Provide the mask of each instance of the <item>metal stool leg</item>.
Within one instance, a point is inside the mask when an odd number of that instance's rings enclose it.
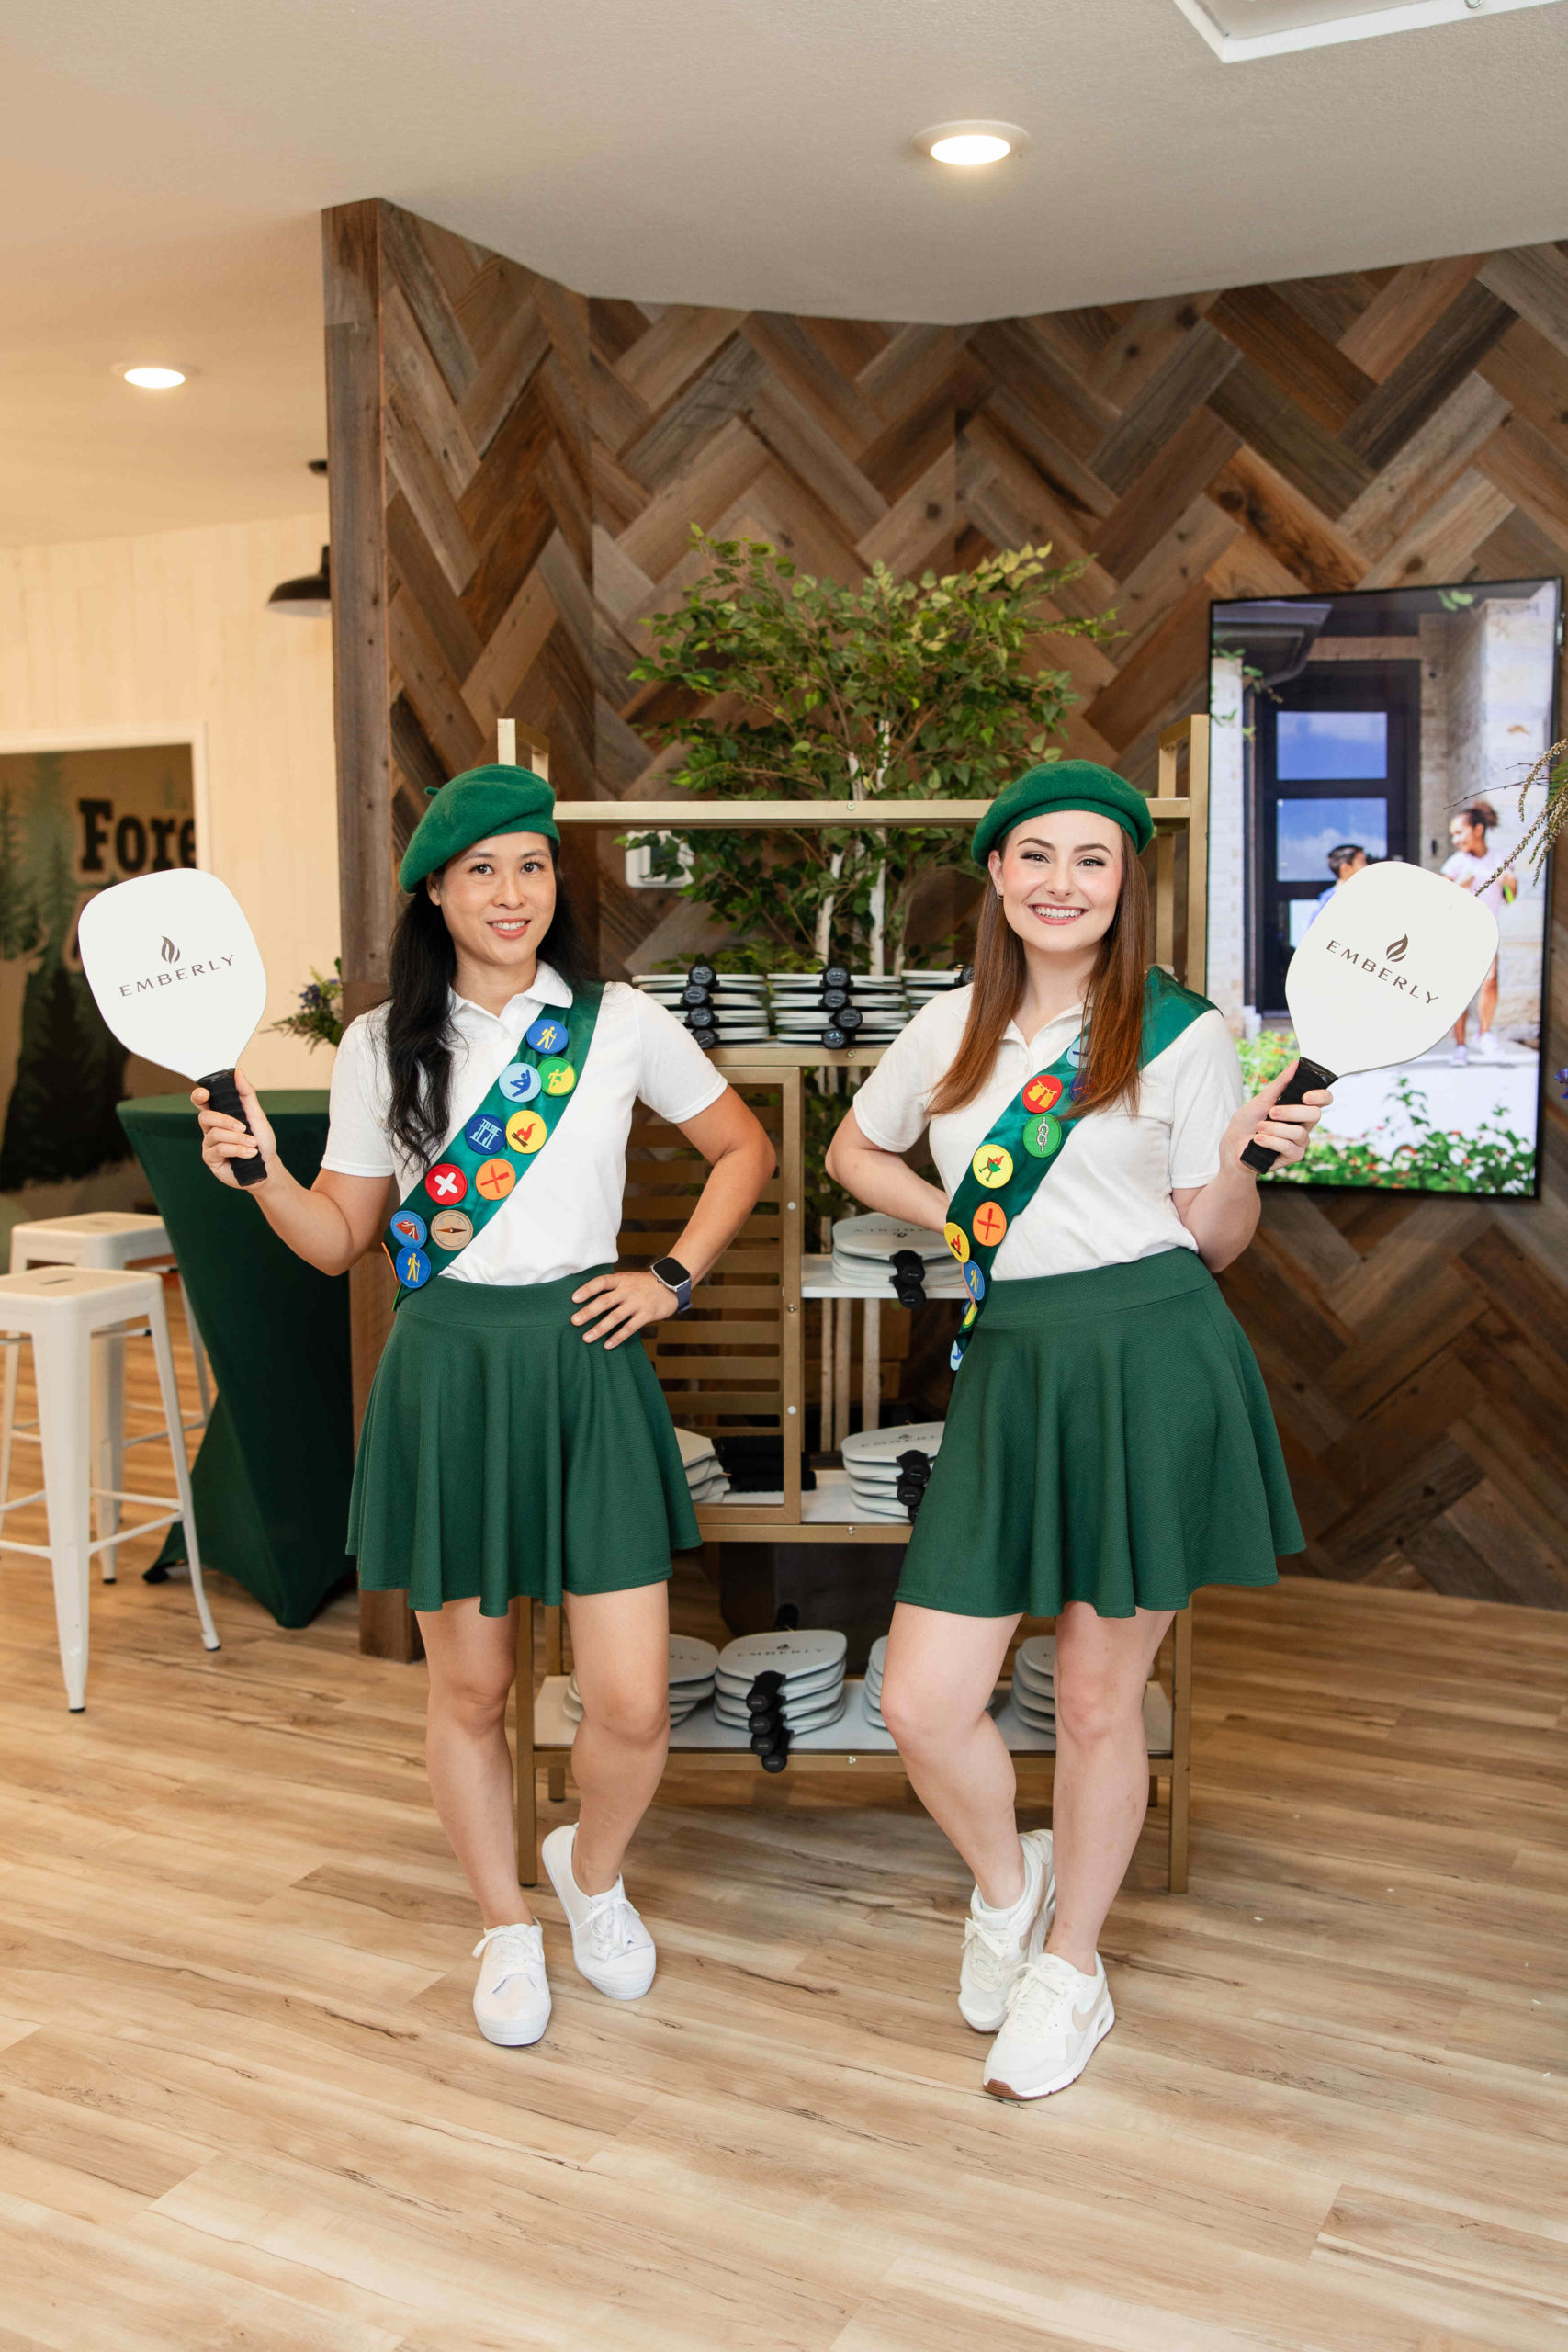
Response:
[[[205,1593],[177,1385],[161,1289],[149,1314],[150,1332],[157,1365],[160,1390],[186,1539],[187,1563],[205,1647],[211,1652],[220,1645]]]
[[[51,1566],[61,1657],[69,1705],[73,1713],[85,1709],[88,1651],[88,1607],[90,1545],[89,1476],[89,1341],[81,1324],[65,1322],[35,1338],[33,1344]]]
[[[92,1397],[93,1408],[94,1483],[101,1491],[95,1505],[96,1532],[100,1541],[118,1532],[122,1510],[117,1496],[124,1485],[125,1445],[124,1424],[125,1339],[118,1332],[101,1333],[93,1350]],[[101,1573],[104,1583],[116,1581],[118,1549],[112,1546],[103,1551]]]
[[[4,1338],[5,1361],[3,1399],[0,1403],[0,1504],[8,1498],[10,1469],[20,1354],[22,1342],[19,1337],[12,1335]]]

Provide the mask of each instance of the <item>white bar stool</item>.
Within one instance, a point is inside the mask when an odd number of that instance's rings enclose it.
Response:
[[[0,1326],[32,1341],[45,1487],[29,1495],[0,1502],[0,1548],[51,1560],[62,1669],[72,1712],[85,1707],[88,1642],[89,1567],[92,1553],[112,1549],[131,1535],[182,1520],[192,1586],[205,1648],[220,1645],[204,1591],[180,1408],[161,1283],[158,1274],[53,1265],[0,1277]],[[156,1507],[150,1517],[90,1542],[90,1501],[101,1491],[92,1483],[91,1364],[93,1338],[102,1331],[124,1332],[126,1324],[144,1324],[152,1340],[177,1491],[175,1497],[117,1490],[113,1500]],[[3,1536],[4,1515],[41,1498],[47,1502],[49,1544],[28,1544]]]
[[[9,1272],[16,1274],[39,1264],[62,1264],[122,1270],[134,1261],[174,1255],[162,1219],[141,1213],[101,1211],[21,1223],[12,1229]],[[127,1441],[124,1435],[124,1333],[105,1335],[94,1351],[95,1484],[104,1496],[95,1510],[98,1535],[113,1535],[118,1524],[118,1504],[110,1498],[122,1484],[127,1447],[162,1441],[161,1430]],[[37,1423],[16,1424],[15,1404],[20,1345],[5,1340],[6,1361],[0,1410],[0,1504],[8,1492],[13,1440],[37,1443]],[[204,1428],[211,1411],[211,1393],[207,1357],[181,1282],[182,1297],[194,1360],[201,1412],[184,1420],[185,1429]],[[115,1581],[115,1555],[111,1549],[104,1555],[103,1580]]]

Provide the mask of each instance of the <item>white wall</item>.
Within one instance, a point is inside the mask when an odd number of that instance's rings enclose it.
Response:
[[[330,622],[279,619],[265,611],[266,594],[280,579],[315,571],[324,533],[321,516],[0,549],[0,741],[69,744],[76,734],[101,740],[113,728],[197,735],[198,857],[232,888],[254,928],[270,978],[267,1023],[292,1010],[311,967],[330,972],[339,941]],[[246,1057],[246,1069],[260,1086],[324,1086],[333,1057],[262,1028]]]

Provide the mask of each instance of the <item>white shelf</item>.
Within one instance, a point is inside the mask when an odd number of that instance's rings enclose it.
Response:
[[[848,1473],[841,1468],[825,1467],[816,1470],[817,1487],[801,1492],[800,1513],[802,1524],[834,1524],[881,1529],[905,1527],[910,1523],[903,1511],[897,1520],[865,1511],[854,1501]]]
[[[891,1265],[882,1280],[868,1279],[863,1283],[851,1282],[834,1272],[831,1255],[826,1254],[802,1256],[801,1296],[806,1299],[872,1299],[889,1306],[897,1305],[891,1280]],[[968,1295],[956,1261],[947,1260],[927,1268],[925,1287],[928,1299],[966,1300]]]
[[[849,1678],[844,1715],[833,1724],[793,1736],[791,1753],[851,1755],[897,1752],[890,1734],[867,1721],[861,1679]],[[750,1754],[750,1730],[719,1723],[709,1702],[671,1730],[671,1752],[733,1752],[739,1758]],[[536,1750],[570,1748],[577,1726],[566,1711],[567,1677],[547,1677],[535,1701],[535,1747]],[[1011,1703],[1010,1687],[1002,1686],[992,1710],[1010,1751],[1025,1755],[1055,1753],[1055,1738],[1021,1723]],[[1145,1691],[1144,1717],[1149,1758],[1165,1758],[1172,1753],[1171,1703],[1162,1686],[1151,1681]]]

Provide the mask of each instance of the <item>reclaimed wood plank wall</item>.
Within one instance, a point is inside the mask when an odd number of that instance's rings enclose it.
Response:
[[[380,532],[378,565],[359,560],[385,617],[338,604],[339,708],[367,731],[339,745],[348,790],[385,722],[388,770],[383,843],[344,863],[345,981],[375,989],[389,864],[423,804],[423,787],[482,756],[502,715],[547,733],[559,790],[605,797],[655,790],[661,762],[643,732],[660,707],[629,676],[650,613],[692,576],[691,527],[772,538],[808,571],[854,580],[880,558],[901,575],[1043,538],[1089,563],[1067,594],[1074,609],[1116,609],[1123,633],[1108,646],[1065,645],[1077,693],[1067,745],[1151,786],[1158,729],[1205,704],[1208,605],[1215,598],[1557,573],[1568,566],[1568,247],[1552,245],[954,328],[586,300],[446,231],[382,202],[327,215],[328,320],[378,320],[379,408],[333,400],[334,540]],[[1568,1449],[1559,1405],[1568,1375],[1568,1121],[1553,1100],[1547,1115],[1545,1198],[1495,1208],[1457,1200],[1273,1193],[1258,1242],[1225,1284],[1269,1377],[1311,1541],[1308,1573],[1568,1607]],[[608,829],[591,850],[600,953],[607,972],[679,945],[691,912],[674,894],[629,890]],[[1548,1067],[1568,1060],[1568,959],[1559,956]]]

